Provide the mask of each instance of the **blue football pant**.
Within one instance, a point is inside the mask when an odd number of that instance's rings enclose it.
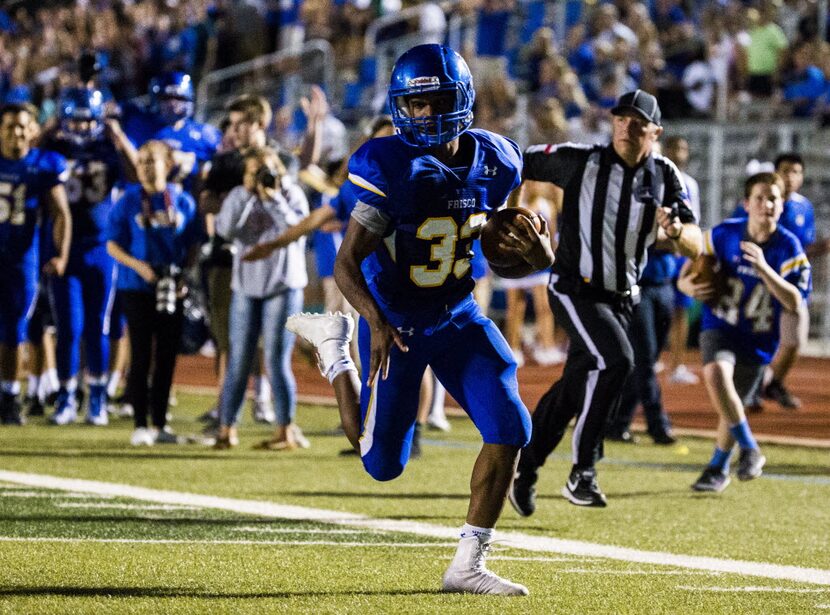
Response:
[[[27,339],[28,324],[34,310],[37,295],[38,279],[36,272],[30,271],[21,266],[5,265],[0,267],[0,343],[13,349]]]
[[[77,375],[80,369],[80,342],[83,337],[87,371],[90,375],[99,376],[108,372],[109,352],[109,319],[115,292],[114,277],[114,261],[107,253],[104,244],[78,254],[72,254],[65,276],[52,278],[51,290],[57,329],[56,359],[58,376],[62,382]]]
[[[493,322],[482,315],[471,297],[446,323],[427,332],[413,327],[401,327],[409,352],[403,353],[396,347],[391,348],[389,373],[386,380],[377,377],[374,387],[369,387],[364,376],[361,394],[361,414],[362,426],[360,442],[361,456],[366,471],[374,478],[381,481],[394,479],[401,474],[409,458],[416,419],[421,381],[427,365],[431,366],[439,381],[468,414],[481,434],[485,443],[523,447],[530,439],[530,414],[520,398],[516,376],[517,367],[507,342]],[[359,345],[362,364],[366,370],[370,364],[370,329],[362,318],[359,323]]]

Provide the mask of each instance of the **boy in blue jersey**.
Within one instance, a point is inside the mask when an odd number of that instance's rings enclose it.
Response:
[[[361,389],[354,383],[355,367],[347,351],[354,323],[342,315],[301,315],[290,318],[287,327],[316,346],[324,374],[334,386],[346,435],[360,453],[365,470],[376,480],[391,480],[401,474],[409,458],[422,375],[428,365],[472,419],[485,440],[473,470],[470,505],[457,552],[443,578],[443,591],[526,596],[527,588],[501,578],[486,569],[484,561],[509,486],[519,449],[530,439],[530,417],[517,392],[516,365],[508,345],[492,321],[483,316],[472,297],[471,246],[490,212],[499,207],[520,182],[521,156],[514,142],[484,130],[470,130],[474,92],[468,66],[455,51],[440,45],[420,45],[400,56],[392,73],[389,101],[398,136],[369,140],[350,158],[349,179],[358,199],[335,265],[335,278],[345,297],[360,312],[359,347],[364,370]],[[554,261],[546,225],[541,233],[523,221],[501,238],[506,249],[523,258],[522,273],[545,268]]]
[[[55,255],[45,262],[42,271],[48,275],[63,275],[67,265],[72,227],[64,185],[67,176],[65,159],[56,153],[33,148],[35,112],[25,105],[7,105],[0,110],[0,298],[0,414],[3,424],[21,424],[19,397],[20,387],[16,379],[19,344],[26,339],[28,320],[34,307],[40,275],[39,228],[45,211],[52,217],[54,224]]]
[[[116,121],[110,119],[105,125],[103,95],[96,89],[72,88],[63,92],[59,101],[60,124],[42,138],[41,147],[61,153],[67,160],[69,175],[66,185],[74,232],[66,274],[52,280],[51,293],[57,323],[57,369],[60,385],[55,412],[50,421],[58,426],[76,421],[79,405],[77,376],[80,369],[80,342],[83,335],[89,389],[87,423],[97,425],[107,425],[106,388],[110,349],[109,318],[114,299],[115,263],[106,251],[106,226],[112,202],[112,192],[116,183],[135,173],[133,166],[136,152]]]
[[[709,464],[692,487],[695,491],[720,492],[729,484],[729,459],[735,442],[741,447],[737,475],[740,480],[751,480],[761,475],[765,459],[749,427],[742,403],[761,382],[765,367],[770,361],[779,341],[779,317],[782,311],[795,312],[809,293],[811,284],[810,266],[797,237],[779,225],[783,204],[784,183],[778,175],[771,173],[758,173],[746,180],[744,205],[748,214],[747,219],[729,219],[705,233],[703,253],[715,257],[727,281],[727,290],[717,298],[712,282],[696,282],[688,264],[684,266],[677,286],[685,293],[709,304],[704,306],[700,342],[704,366],[703,373],[709,397],[719,416],[718,432],[715,451]]]

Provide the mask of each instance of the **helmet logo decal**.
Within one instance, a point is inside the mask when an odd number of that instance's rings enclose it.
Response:
[[[436,89],[440,87],[441,83],[440,78],[436,76],[423,76],[419,77],[415,77],[407,80],[407,87],[414,88],[418,88],[423,90]]]

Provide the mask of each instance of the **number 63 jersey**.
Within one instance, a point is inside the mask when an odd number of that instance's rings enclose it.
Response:
[[[740,245],[740,241],[751,241],[747,234],[747,219],[729,219],[704,233],[703,253],[716,256],[727,278],[727,291],[714,307],[703,306],[702,330],[718,329],[726,332],[737,346],[743,349],[741,359],[754,364],[769,364],[779,343],[779,318],[782,307],[778,300],[773,297],[755,269],[744,257]],[[811,270],[809,262],[797,237],[779,225],[767,242],[761,246],[766,262],[783,278],[798,288],[803,297],[807,298],[811,289]]]
[[[353,216],[361,223],[361,209],[374,208],[374,213],[384,226],[382,245],[363,261],[362,270],[370,290],[385,313],[395,312],[409,322],[431,320],[449,309],[472,291],[474,284],[471,273],[472,244],[486,221],[489,212],[500,207],[520,181],[521,155],[517,145],[508,139],[484,130],[468,130],[460,136],[460,158],[470,161],[462,167],[450,168],[422,148],[410,146],[397,136],[371,139],[360,148],[349,160],[349,177],[358,201]]]

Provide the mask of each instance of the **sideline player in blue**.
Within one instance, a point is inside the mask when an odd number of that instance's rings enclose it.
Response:
[[[758,173],[746,180],[744,206],[749,216],[745,219],[729,219],[705,233],[703,254],[714,256],[727,280],[726,292],[718,298],[712,282],[697,282],[689,263],[685,264],[677,285],[683,292],[701,301],[716,301],[713,308],[704,304],[700,339],[704,380],[712,404],[718,412],[719,420],[715,451],[708,465],[692,487],[695,491],[720,492],[729,484],[729,459],[736,441],[741,449],[736,476],[743,481],[759,477],[766,460],[753,436],[745,415],[743,403],[761,383],[764,371],[779,344],[779,320],[782,310],[795,313],[811,289],[811,269],[799,239],[779,224],[783,206],[784,183],[778,175],[771,173]]]
[[[109,319],[114,297],[114,261],[106,249],[106,230],[109,213],[112,206],[112,191],[117,182],[135,174],[132,161],[138,156],[116,120],[104,120],[104,98],[100,91],[86,88],[70,88],[63,92],[58,103],[59,125],[43,137],[40,147],[57,152],[66,157],[69,174],[66,185],[74,232],[66,274],[52,280],[51,291],[57,326],[57,368],[60,385],[55,412],[50,421],[58,426],[76,421],[79,406],[78,381],[81,360],[80,343],[83,336],[89,396],[86,422],[95,425],[107,425],[106,388],[110,349]]]
[[[3,424],[22,424],[19,398],[20,386],[17,380],[18,345],[26,339],[28,320],[34,307],[40,275],[39,266],[40,259],[39,228],[45,213],[52,217],[54,227],[55,255],[44,263],[43,274],[61,276],[65,272],[69,253],[72,225],[64,185],[67,175],[65,159],[59,154],[32,147],[32,140],[37,132],[34,128],[35,112],[26,105],[10,104],[0,109],[0,299],[0,418]]]
[[[354,385],[355,366],[348,352],[354,322],[341,314],[293,316],[286,326],[317,347],[322,371],[334,387],[346,436],[360,453],[365,470],[376,480],[392,480],[402,473],[410,455],[422,376],[428,364],[476,425],[485,440],[472,473],[470,503],[458,550],[443,578],[443,591],[526,596],[527,589],[487,571],[484,561],[509,486],[518,452],[530,437],[530,417],[518,394],[515,360],[506,341],[492,321],[483,316],[472,296],[471,246],[490,212],[501,206],[520,182],[521,158],[515,142],[484,130],[470,130],[475,93],[467,64],[455,51],[442,45],[419,45],[402,54],[393,69],[388,101],[398,135],[368,141],[350,158],[349,179],[358,199],[335,265],[335,279],[344,295],[360,314],[359,347],[364,372],[362,389]],[[545,269],[554,261],[546,225],[541,233],[523,220],[502,240],[507,249],[523,258],[522,271]]]

